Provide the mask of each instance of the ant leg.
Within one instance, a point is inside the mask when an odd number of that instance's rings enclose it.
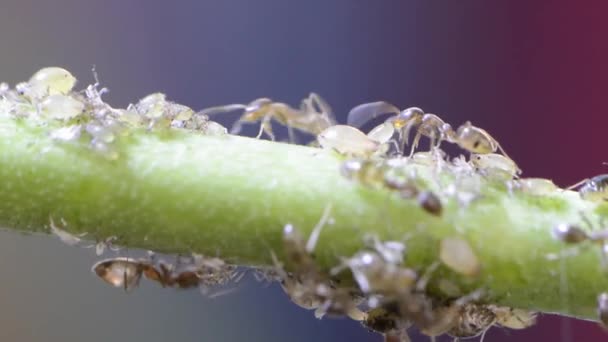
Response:
[[[275,136],[272,129],[272,125],[271,120],[272,120],[272,116],[268,115],[262,119],[261,127],[260,125],[260,131],[256,137],[256,138],[260,138],[262,134],[262,132],[266,133],[270,138],[273,141],[275,141]]]
[[[233,135],[239,134],[242,129],[243,123],[244,122],[240,119],[235,122],[230,130],[230,134],[235,134]]]
[[[287,126],[289,141],[289,143],[293,144],[297,144],[297,143],[294,131],[291,125],[288,124]]]
[[[589,178],[587,178],[565,188],[563,189],[568,190],[572,190],[582,185],[588,181],[589,181]]]
[[[409,157],[411,158],[413,156],[414,152],[418,145],[421,137],[422,137],[422,132],[419,128],[412,144]]]

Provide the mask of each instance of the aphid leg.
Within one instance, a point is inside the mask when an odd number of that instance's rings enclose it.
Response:
[[[306,244],[306,250],[309,254],[313,252],[317,242],[322,229],[328,221],[332,206],[331,204],[327,204],[321,217],[319,221],[313,229]]]
[[[272,118],[272,114],[270,114],[264,116],[261,122],[260,130],[257,136],[256,137],[258,140],[261,136],[263,132],[267,134],[272,141],[275,141],[275,136],[272,129],[272,124],[271,122]]]

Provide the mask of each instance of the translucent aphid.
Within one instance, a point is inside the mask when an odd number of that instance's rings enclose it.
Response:
[[[64,243],[68,245],[72,246],[76,245],[81,242],[81,237],[87,234],[85,233],[79,236],[69,233],[63,230],[56,226],[53,219],[49,218],[50,222],[49,226],[52,233],[56,236]],[[65,226],[68,224],[65,221],[65,220],[61,219],[62,224]]]
[[[608,328],[608,293],[604,292],[599,295],[597,301],[597,310],[599,321],[603,326],[603,327]]]
[[[82,130],[82,125],[72,125],[68,126],[62,127],[52,130],[49,135],[52,139],[61,141],[70,142],[78,140],[80,138]]]
[[[396,130],[399,134],[399,152],[402,152],[409,138],[409,133],[412,128],[420,124],[424,113],[420,108],[414,107],[408,108],[401,111],[395,106],[385,101],[376,101],[378,102],[365,103],[352,108],[348,115],[347,124],[359,128],[369,121],[381,115],[392,114],[384,123],[372,130],[373,136],[377,136],[381,130],[383,137],[388,137],[387,142],[392,136]]]
[[[315,317],[320,318],[326,314],[337,315],[346,315],[357,320],[363,319],[364,315],[357,307],[357,303],[351,292],[347,289],[334,287],[327,276],[318,269],[312,255],[322,228],[328,221],[331,207],[327,206],[320,220],[314,228],[306,242],[296,228],[289,224],[284,227],[283,236],[283,244],[287,261],[293,267],[293,273],[286,272],[274,254],[272,253],[276,269],[280,277],[283,289],[294,303],[305,309],[315,309]]]
[[[163,116],[167,102],[166,99],[166,95],[161,93],[152,93],[139,100],[139,101],[135,106],[136,110],[142,115],[150,119],[157,119]]]
[[[123,257],[114,258],[102,260],[93,265],[92,271],[105,282],[115,287],[122,287],[125,291],[129,291],[137,287],[143,274],[151,278],[159,277],[158,271],[146,260]]]
[[[317,140],[322,148],[334,150],[341,154],[358,157],[368,157],[374,154],[382,153],[386,151],[385,141],[377,141],[371,138],[356,128],[345,125],[334,125],[317,134]]]
[[[367,186],[383,186],[384,184],[386,167],[379,161],[368,159],[350,159],[343,162],[340,169],[341,174],[347,179],[356,181]]]
[[[220,136],[228,134],[227,128],[220,124],[214,121],[208,121],[206,127],[204,131],[204,134],[214,136]]]
[[[455,272],[468,276],[476,276],[481,271],[481,265],[478,258],[467,241],[458,237],[449,237],[441,240],[439,257],[442,263],[443,263]]]
[[[76,78],[68,71],[59,67],[46,67],[36,72],[27,83],[21,85],[19,89],[22,94],[30,98],[40,99],[46,96],[59,95],[66,95],[71,92],[76,83]]]
[[[607,201],[608,199],[608,174],[602,174],[582,181],[578,183],[567,188],[568,189],[572,189],[582,185],[578,191],[582,199],[598,202]]]
[[[76,117],[84,113],[85,109],[85,104],[70,96],[58,94],[54,94],[46,97],[44,99],[40,104],[40,108],[41,114],[48,118],[62,120],[68,120]]]
[[[471,154],[471,162],[478,172],[492,179],[501,180],[510,180],[514,178],[517,178],[521,171],[513,160],[500,154],[492,153],[486,154]]]
[[[538,178],[520,178],[522,179],[513,180],[508,183],[509,190],[516,190],[521,191],[530,195],[539,196],[546,195],[554,192],[559,189],[552,181],[548,179]]]
[[[454,142],[462,148],[471,153],[478,154],[487,154],[496,152],[498,150],[501,154],[510,159],[511,159],[498,142],[486,131],[478,127],[472,125],[471,122],[467,121],[457,129],[455,136],[453,138]]]

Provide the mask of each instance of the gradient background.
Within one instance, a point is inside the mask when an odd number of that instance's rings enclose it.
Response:
[[[106,98],[111,104],[124,106],[153,91],[165,91],[169,98],[197,109],[212,105],[248,101],[263,95],[295,105],[312,90],[324,95],[343,123],[349,108],[363,102],[384,99],[403,107],[415,105],[438,114],[456,126],[468,119],[492,133],[525,171],[525,176],[545,176],[564,186],[606,170],[601,163],[608,160],[604,150],[608,80],[608,3],[604,1],[568,2],[485,1],[241,0],[191,1],[44,1],[0,0],[0,79],[14,84],[25,79],[42,66],[62,65],[79,77],[81,87],[92,82],[91,66],[95,63],[103,84],[112,90]],[[292,305],[277,286],[264,287],[248,278],[235,294],[214,299],[204,298],[197,293],[166,290],[146,284],[130,295],[108,287],[88,272],[96,258],[91,250],[68,248],[52,237],[0,233],[0,341],[14,341],[380,341],[380,337],[346,320],[316,320],[311,313]],[[492,329],[485,341],[551,341],[608,340],[608,336],[594,324],[544,316],[539,326],[520,332]],[[236,118],[226,114],[224,124]]]

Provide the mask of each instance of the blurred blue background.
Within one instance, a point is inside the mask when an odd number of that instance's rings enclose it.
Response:
[[[490,131],[522,168],[526,177],[546,176],[563,186],[605,171],[605,128],[608,122],[605,112],[608,84],[608,3],[602,1],[576,2],[452,1],[257,0],[173,1],[54,1],[2,0],[0,4],[0,80],[13,84],[25,80],[40,67],[58,65],[71,70],[83,86],[93,82],[91,68],[95,64],[102,83],[112,91],[105,98],[115,106],[125,106],[151,92],[162,91],[171,99],[198,109],[214,105],[247,101],[264,96],[295,105],[312,90],[319,93],[330,103],[342,123],[350,107],[363,102],[385,99],[402,107],[415,105],[437,114],[455,126],[467,120]],[[91,250],[68,248],[50,236],[26,236],[5,232],[0,234],[0,340],[7,341],[381,341],[380,337],[346,320],[316,320],[312,314],[292,304],[276,285],[265,287],[247,278],[235,293],[214,299],[204,298],[196,292],[179,292],[146,285],[129,295],[100,283],[88,270],[96,258]],[[608,335],[593,323],[545,316],[536,327],[520,332],[492,329],[485,341],[550,341],[608,340]],[[228,114],[219,120],[228,125],[236,116]]]

